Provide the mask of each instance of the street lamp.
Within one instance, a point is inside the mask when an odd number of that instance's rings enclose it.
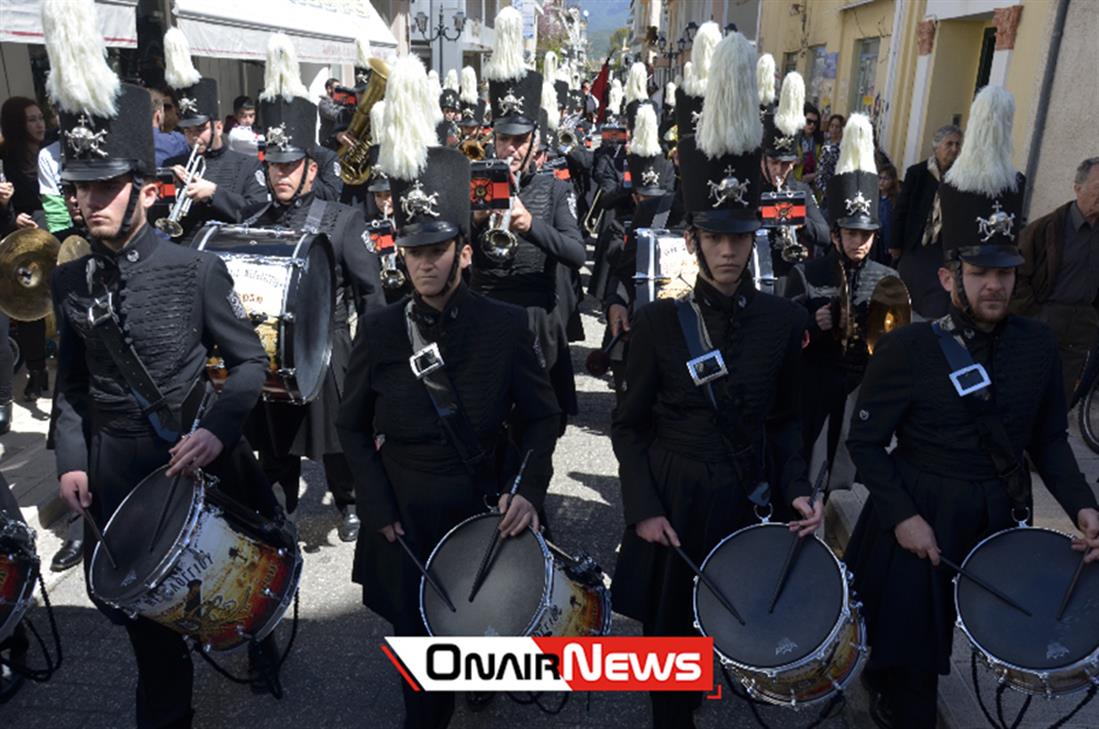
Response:
[[[678,50],[679,54],[685,52],[688,42],[686,39],[681,37],[677,42]]]
[[[664,51],[667,45],[667,40],[665,35],[662,31],[658,37],[657,41],[657,45],[660,51]]]
[[[444,18],[444,11],[442,7],[439,8],[437,25],[429,31],[428,27],[429,21],[428,15],[421,10],[415,15],[414,20],[417,30],[429,44],[436,40],[440,41],[438,64],[438,72],[441,78],[443,74],[442,60],[443,40],[452,42],[458,40],[463,33],[467,18],[464,12],[459,10],[453,15],[453,37],[450,33],[451,28],[447,27]]]

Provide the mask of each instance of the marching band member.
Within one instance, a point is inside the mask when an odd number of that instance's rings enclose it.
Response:
[[[52,284],[60,341],[58,361],[56,447],[60,495],[72,510],[86,509],[102,527],[139,481],[164,464],[171,464],[168,475],[205,467],[222,477],[222,486],[265,515],[274,516],[277,504],[262,477],[226,478],[226,471],[251,459],[251,450],[240,437],[242,423],[259,396],[268,360],[236,294],[227,268],[218,256],[167,243],[147,225],[146,212],[156,199],[150,96],[145,89],[121,83],[106,63],[105,47],[97,33],[92,0],[47,0],[43,5],[45,40],[53,66],[46,88],[60,109],[63,157],[61,179],[76,186],[76,200],[90,234],[92,254],[57,267]],[[111,621],[126,628],[137,664],[136,723],[139,728],[191,726],[192,665],[188,648],[181,634],[145,618],[132,619],[90,597]],[[202,384],[209,348],[217,346],[229,370],[223,389],[192,434],[181,437],[187,422],[184,404]],[[89,528],[85,540],[87,567],[95,542]],[[128,374],[141,366],[149,373],[147,380]],[[141,403],[161,403],[149,409]]]
[[[774,57],[769,53],[763,53],[757,61],[757,82],[761,114],[773,113],[776,99],[776,69]]]
[[[562,410],[568,415],[577,413],[576,392],[566,333],[568,312],[562,310],[555,294],[558,280],[557,266],[578,270],[584,264],[586,255],[573,210],[569,207],[570,185],[550,175],[537,175],[533,163],[540,145],[536,129],[542,94],[542,75],[526,69],[522,59],[521,17],[515,8],[503,8],[497,18],[495,48],[483,74],[489,79],[496,158],[510,161],[510,173],[515,180],[509,228],[516,241],[510,252],[493,251],[480,243],[490,223],[487,211],[473,214],[474,251],[471,285],[474,290],[492,298],[527,308],[539,351],[549,373]]]
[[[704,96],[707,88],[713,54],[722,37],[721,29],[714,21],[708,21],[701,24],[694,37],[691,49],[691,59],[684,67],[683,83],[678,87],[676,94],[676,122],[681,139],[695,132],[702,109]]]
[[[1066,439],[1066,411],[1056,341],[1046,325],[1007,313],[1017,267],[1024,262],[1016,246],[1025,180],[1012,166],[1011,135],[1014,100],[1004,88],[990,85],[980,91],[972,104],[966,138],[960,154],[940,186],[944,263],[938,274],[952,301],[950,314],[936,321],[910,324],[880,338],[867,369],[846,445],[870,494],[846,552],[867,622],[870,659],[863,678],[881,697],[871,703],[895,729],[922,728],[936,725],[938,676],[949,673],[955,618],[951,572],[938,568],[941,555],[959,563],[985,537],[1029,517],[1032,500],[1025,451],[1048,489],[1085,535],[1073,544],[1090,561],[1099,560],[1099,510]],[[895,433],[898,445],[889,451]]]
[[[846,124],[835,175],[829,181],[829,201],[833,247],[827,254],[794,266],[783,295],[808,307],[810,340],[804,351],[806,368],[802,382],[804,452],[812,473],[818,472],[820,460],[829,463],[829,488],[850,487],[855,473],[842,442],[846,434],[845,404],[861,382],[870,354],[866,339],[870,302],[878,283],[888,276],[897,277],[896,271],[868,258],[880,225],[876,200],[878,180],[874,156],[873,131],[867,116],[853,113]],[[814,444],[827,420],[828,427],[823,436],[823,458],[813,459]],[[841,320],[840,311],[851,311],[849,321]]]
[[[217,80],[210,78],[202,78],[191,62],[189,44],[179,28],[171,28],[164,35],[166,81],[174,91],[179,114],[178,128],[184,133],[191,148],[198,148],[197,156],[204,160],[204,172],[178,193],[190,197],[193,202],[189,213],[179,222],[184,230],[180,242],[190,239],[193,233],[210,220],[237,223],[241,221],[243,210],[270,200],[265,178],[259,162],[256,158],[229,149],[222,134],[223,123],[220,116]],[[189,153],[165,160],[165,166],[171,167],[179,183],[186,182],[186,167],[190,158]]]
[[[645,636],[692,635],[692,572],[669,547],[680,545],[697,565],[723,537],[753,521],[753,508],[764,508],[773,501],[766,483],[773,484],[775,509],[785,512],[791,505],[802,516],[789,527],[804,537],[821,521],[821,505],[810,506],[805,464],[802,458],[797,390],[790,385],[799,381],[806,313],[793,303],[756,290],[748,266],[756,231],[762,133],[755,82],[755,52],[748,40],[734,31],[716,46],[697,137],[689,135],[680,146],[689,249],[697,256],[700,270],[693,293],[681,301],[661,299],[635,312],[626,367],[626,387],[613,414],[612,441],[619,466],[626,525],[612,587],[615,610],[641,621]],[[690,727],[702,694],[651,692],[653,727]],[[771,478],[767,462],[782,464],[777,478]],[[689,360],[702,362],[692,369]]]
[[[315,190],[319,164],[312,156],[316,131],[316,112],[309,99],[294,95],[295,87],[280,80],[293,77],[281,76],[272,80],[278,85],[266,88],[261,96],[260,113],[266,140],[265,164],[268,184],[273,192],[273,200],[248,219],[254,224],[325,233],[332,247],[336,266],[336,300],[331,360],[321,394],[307,405],[261,402],[249,423],[249,431],[271,480],[279,482],[284,492],[288,511],[293,512],[297,504],[302,456],[324,463],[326,482],[342,517],[336,533],[343,542],[355,541],[360,522],[355,510],[352,475],[341,448],[334,421],[340,403],[350,351],[349,308],[353,306],[360,316],[370,309],[384,305],[378,257],[373,253],[363,211],[316,197]]]
[[[499,527],[506,538],[538,524],[537,514],[550,480],[560,410],[536,351],[524,310],[470,291],[461,275],[473,258],[470,242],[470,166],[458,151],[434,147],[434,122],[424,118],[425,76],[421,62],[412,55],[397,60],[388,80],[385,130],[379,159],[392,184],[399,246],[415,291],[405,303],[368,314],[360,323],[338,422],[340,436],[354,469],[357,500],[365,525],[357,541],[353,579],[363,586],[363,603],[392,624],[395,635],[425,635],[418,608],[419,572],[394,541],[402,536],[423,563],[445,533],[463,519],[483,511],[488,497],[505,513]],[[522,434],[521,451],[532,453],[519,490],[507,511],[494,449],[506,420],[518,421]],[[447,726],[454,707],[454,693],[417,693],[402,681],[407,729]],[[441,418],[435,402],[440,387],[459,407]]]

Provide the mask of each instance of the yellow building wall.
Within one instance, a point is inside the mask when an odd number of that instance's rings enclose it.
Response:
[[[991,26],[991,22],[982,20],[946,20],[939,24],[931,57],[930,88],[924,117],[920,156],[925,157],[930,155],[932,148],[931,143],[935,130],[944,125],[956,122],[964,129],[968,119],[969,107],[974,96],[982,39],[985,28]]]
[[[1045,0],[1029,0],[1024,3],[1014,49],[1010,60],[1005,87],[1015,95],[1016,109],[1013,131],[1014,161],[1019,171],[1025,171],[1030,151],[1031,136],[1037,116],[1041,85],[1049,53],[1050,39],[1056,12],[1056,4]],[[1092,60],[1099,64],[1099,52],[1092,44]],[[1096,77],[1093,73],[1090,84],[1093,94],[1097,88]],[[1092,142],[1099,141],[1099,135],[1092,135]],[[1058,73],[1066,72],[1067,68],[1059,66]],[[1088,87],[1086,81],[1082,88]]]

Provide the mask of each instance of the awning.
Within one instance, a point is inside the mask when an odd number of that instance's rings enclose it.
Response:
[[[8,42],[30,44],[44,44],[44,40],[41,16],[41,0],[0,0],[0,42]],[[109,47],[137,48],[137,38],[135,17],[137,0],[95,0],[98,29]]]
[[[194,55],[207,57],[264,60],[269,34],[281,31],[292,37],[300,60],[304,62],[328,64],[354,64],[356,60],[356,38],[370,42],[371,55],[386,58],[396,55],[397,41],[386,23],[367,0],[268,0],[174,0],[174,13],[179,27],[187,37]]]

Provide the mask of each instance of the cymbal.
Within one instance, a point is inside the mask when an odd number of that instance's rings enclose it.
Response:
[[[52,310],[50,279],[57,262],[60,244],[54,236],[42,229],[34,228],[19,230],[10,234],[0,242],[0,310],[13,319],[21,321],[35,321],[44,317]]]
[[[71,234],[61,244],[57,259],[57,264],[60,265],[83,257],[91,254],[91,249],[90,245],[86,239],[76,234]]]

